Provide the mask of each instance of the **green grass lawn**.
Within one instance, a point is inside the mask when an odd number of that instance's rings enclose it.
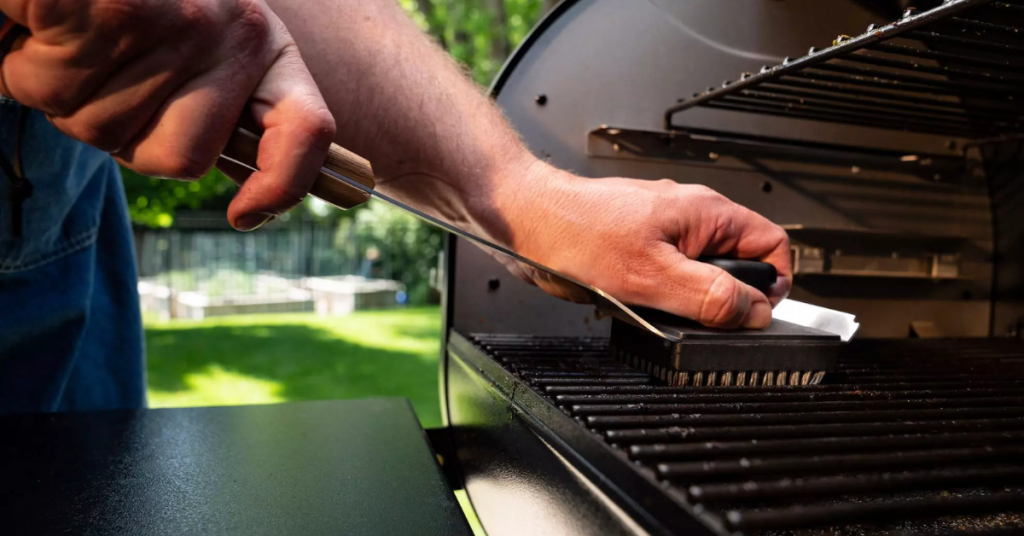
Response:
[[[359,312],[343,317],[321,317],[311,313],[218,317],[200,321],[146,322],[148,389],[151,408],[270,403],[287,401],[398,396],[410,398],[424,427],[441,426],[437,366],[440,348],[440,311],[438,307]]]

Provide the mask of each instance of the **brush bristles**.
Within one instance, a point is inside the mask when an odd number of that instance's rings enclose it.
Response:
[[[825,375],[825,371],[677,371],[663,366],[657,365],[633,355],[625,355],[619,354],[621,359],[628,365],[653,376],[671,386],[796,386],[815,385],[821,382]]]

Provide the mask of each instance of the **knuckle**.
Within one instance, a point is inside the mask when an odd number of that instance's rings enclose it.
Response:
[[[140,18],[148,16],[151,6],[147,6],[147,0],[97,0],[92,3],[91,18],[96,21],[100,28],[106,32],[121,30],[134,30],[137,26]]]
[[[716,191],[710,187],[702,184],[695,184],[687,186],[691,189],[693,194],[701,196],[710,197],[720,196],[720,194]]]
[[[322,148],[328,148],[332,142],[336,131],[335,120],[325,105],[322,104],[310,106],[306,113],[301,116],[301,119],[296,126],[299,131],[298,134],[309,141],[311,145]]]
[[[233,16],[233,36],[244,50],[263,51],[268,45],[272,34],[270,21],[262,4],[257,0],[236,0]]]
[[[207,52],[211,41],[218,42],[227,18],[221,12],[221,6],[217,3],[200,0],[184,0],[179,3],[178,20],[182,31],[187,32],[193,42],[205,44]]]
[[[772,240],[777,243],[781,245],[785,249],[789,249],[790,242],[789,239],[788,234],[782,227],[773,224],[773,229],[770,235]]]

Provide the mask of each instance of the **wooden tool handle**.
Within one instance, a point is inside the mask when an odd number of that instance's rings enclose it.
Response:
[[[349,209],[367,201],[370,195],[347,184],[322,171],[321,170],[310,190],[310,194],[341,209]],[[352,179],[372,189],[375,185],[375,179],[370,162],[358,155],[336,144],[332,144],[325,161],[323,167]],[[236,129],[221,156],[253,170],[257,170],[257,159],[260,136],[245,126],[241,126]]]

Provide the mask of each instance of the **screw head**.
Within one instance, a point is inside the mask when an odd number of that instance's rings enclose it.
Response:
[[[546,94],[539,94],[535,97],[535,101],[537,105],[542,106],[546,105],[548,101],[548,98]]]

